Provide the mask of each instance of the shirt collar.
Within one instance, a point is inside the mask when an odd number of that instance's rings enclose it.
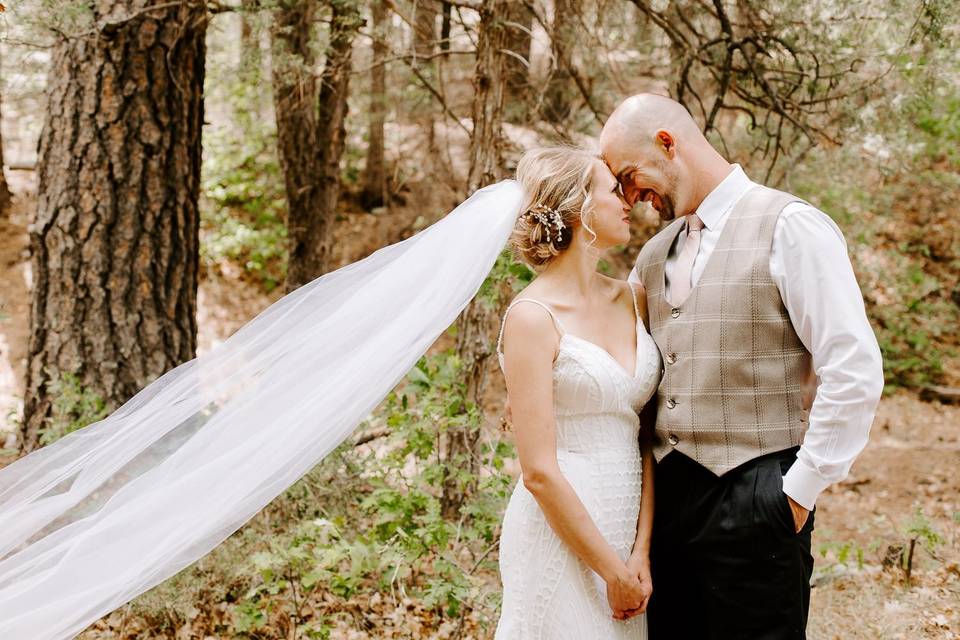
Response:
[[[749,179],[739,164],[733,164],[730,173],[706,196],[697,209],[695,213],[703,222],[706,229],[714,229],[724,218],[742,196],[753,186],[753,182]]]

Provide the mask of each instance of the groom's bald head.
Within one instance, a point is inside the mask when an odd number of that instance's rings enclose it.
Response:
[[[634,147],[653,146],[657,130],[668,130],[679,138],[702,137],[699,128],[687,110],[679,103],[667,97],[648,93],[633,95],[623,101],[613,112],[604,126],[600,138],[601,148],[605,151],[608,146],[613,151],[617,151],[616,147],[628,145]]]
[[[717,156],[688,111],[679,103],[669,98],[654,94],[645,93],[632,96],[623,101],[610,116],[601,133],[600,142],[602,157],[621,184],[627,200],[632,204],[641,201],[650,202],[663,219],[671,219],[678,215],[684,215],[696,208],[693,176],[698,162],[711,155]]]

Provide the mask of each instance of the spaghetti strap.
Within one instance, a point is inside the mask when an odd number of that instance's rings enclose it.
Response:
[[[639,322],[641,318],[640,317],[639,309],[637,304],[636,291],[633,285],[630,281],[627,281],[628,287],[630,290],[633,303],[633,307],[635,312],[635,322]]]
[[[565,332],[563,326],[559,319],[551,308],[546,304],[534,299],[528,298],[517,298],[507,307],[502,320],[497,342],[496,347],[496,352],[502,359],[502,353],[501,349],[502,341],[507,315],[512,307],[516,304],[522,302],[529,302],[538,305],[546,310],[551,317],[558,332],[562,336]]]

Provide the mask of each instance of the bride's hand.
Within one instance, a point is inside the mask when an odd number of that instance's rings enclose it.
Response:
[[[631,555],[626,564],[629,571],[638,578],[644,598],[642,605],[630,613],[630,617],[646,612],[646,611],[653,589],[649,560],[647,556],[643,556]]]
[[[626,620],[638,613],[642,606],[645,610],[646,602],[645,591],[638,576],[625,566],[623,571],[606,583],[607,598],[615,619]]]

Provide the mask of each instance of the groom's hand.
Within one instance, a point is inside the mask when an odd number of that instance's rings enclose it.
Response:
[[[638,607],[620,612],[622,617],[614,616],[618,619],[625,620],[646,612],[653,589],[652,580],[649,562],[646,556],[639,556],[631,555],[626,564],[629,571],[638,578],[643,596],[643,600]]]
[[[637,614],[638,610],[645,609],[647,597],[638,577],[624,567],[624,571],[607,582],[607,599],[614,619],[621,620],[626,620]]]
[[[809,511],[805,508],[797,503],[794,499],[787,495],[788,500],[792,513],[795,526],[795,533],[799,533],[805,524],[809,516]]]

